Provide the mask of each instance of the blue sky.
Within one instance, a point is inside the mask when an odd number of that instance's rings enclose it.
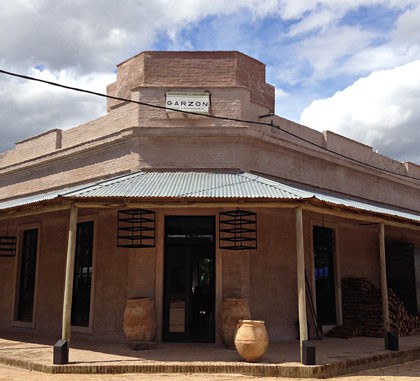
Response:
[[[420,162],[420,153],[417,147],[420,135],[420,0],[238,0],[234,1],[214,0],[210,2],[202,0],[98,0],[94,1],[72,0],[5,0],[0,11],[0,68],[104,93],[107,85],[115,80],[115,65],[143,50],[238,50],[266,63],[267,81],[276,87],[276,114],[319,130],[330,130],[372,146],[381,153],[400,161]],[[56,89],[0,75],[0,94],[3,100],[0,104],[0,152],[13,148],[15,142],[54,128],[66,129],[98,117],[106,112],[103,99]]]

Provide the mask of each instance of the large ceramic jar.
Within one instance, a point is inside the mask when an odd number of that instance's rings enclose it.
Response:
[[[264,321],[250,320],[241,320],[235,336],[235,346],[240,356],[247,362],[254,362],[261,358],[267,350],[269,341],[267,332],[265,326]]]
[[[156,324],[154,304],[153,300],[149,298],[135,298],[131,299],[128,299],[125,308],[123,320],[123,328],[126,339],[130,342],[136,341],[143,342],[150,342],[154,339],[156,328]]]
[[[240,320],[246,320],[251,318],[250,313],[249,303],[247,299],[228,298],[223,300],[222,304],[221,321],[221,326],[223,342],[228,348],[235,349],[234,338],[237,327]]]

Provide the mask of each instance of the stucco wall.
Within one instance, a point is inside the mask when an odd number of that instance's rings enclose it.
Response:
[[[118,65],[117,82],[108,87],[109,94],[115,96],[129,98],[131,90],[139,86],[150,87],[192,87],[209,86],[234,87],[240,86],[247,87],[252,90],[251,98],[256,102],[274,110],[274,87],[265,83],[265,65],[258,61],[239,52],[143,52]],[[117,106],[120,101],[108,100],[108,109]]]
[[[16,262],[19,257],[3,259],[0,269],[1,279],[5,281],[5,287],[1,287],[0,328],[5,331],[18,332],[25,332],[29,334],[38,334],[59,339],[61,335],[61,328],[68,227],[68,212],[62,212],[22,219],[18,223],[17,228],[39,227],[39,251],[37,255],[38,266],[36,283],[35,308],[35,315],[33,327],[18,327],[19,323],[15,324],[11,322],[14,306],[14,292],[16,281]],[[75,328],[73,335],[89,335],[97,339],[117,341],[123,341],[122,318],[127,292],[127,271],[128,257],[127,253],[116,247],[116,211],[105,211],[98,213],[90,211],[81,211],[79,215],[79,222],[94,220],[95,230],[93,266],[92,323],[90,328]]]
[[[2,282],[0,302],[1,307],[0,320],[0,328],[5,331],[33,333],[59,337],[61,333],[61,313],[63,300],[64,270],[67,228],[67,219],[63,213],[52,213],[44,218],[40,215],[20,219],[14,221],[9,233],[18,236],[17,254],[14,258],[0,258],[1,262],[0,270]],[[31,229],[38,228],[38,241],[37,264],[34,301],[34,317],[33,324],[21,324],[14,322],[15,306],[17,283],[17,275],[19,265],[21,238],[23,230]]]
[[[273,211],[259,209],[258,214],[258,251],[250,253],[251,285],[251,315],[253,319],[264,320],[271,340],[292,339],[296,337],[297,316],[296,244],[295,239],[295,228],[294,211],[288,210]]]
[[[221,267],[216,269],[217,307],[219,314],[222,298],[249,298],[252,318],[265,321],[271,340],[297,339],[297,290],[296,267],[295,214],[292,209],[252,208],[242,207],[257,212],[258,224],[258,250],[236,251],[220,250],[216,241],[216,264]],[[151,296],[156,299],[158,326],[162,320],[161,309],[163,286],[163,268],[158,266],[163,256],[163,215],[216,215],[220,209],[168,208],[161,210],[156,209],[158,218],[156,248],[130,250],[116,246],[117,209],[103,210],[80,210],[79,221],[94,220],[95,226],[92,308],[92,328],[72,335],[84,335],[96,339],[124,342],[122,320],[126,297]],[[67,243],[68,211],[23,218],[11,222],[8,227],[10,235],[18,229],[36,225],[40,228],[40,250],[38,254],[38,273],[35,324],[33,328],[11,326],[14,298],[16,266],[16,258],[1,258],[0,274],[2,281],[0,292],[0,331],[5,332],[20,332],[40,334],[59,338],[61,334],[61,319]],[[304,241],[306,270],[311,284],[313,284],[313,254],[311,229],[313,225],[334,228],[336,237],[337,287],[342,277],[365,277],[379,286],[378,225],[363,225],[352,221],[314,214],[304,213]],[[420,247],[420,238],[416,232],[386,228],[387,238],[403,240]],[[3,225],[0,234],[6,234]]]
[[[377,286],[380,287],[379,256],[379,230],[378,225],[371,226],[367,225],[360,225],[356,223],[339,223],[337,230],[337,237],[338,257],[341,275],[342,278],[349,277],[366,277]]]
[[[57,339],[61,337],[61,328],[66,257],[67,247],[68,221],[68,212],[62,213],[54,213],[39,217],[41,225],[39,234],[40,242],[40,248],[37,259],[39,267],[37,277],[38,288],[36,294],[36,314],[35,318],[36,332],[45,335],[52,336],[54,335]]]
[[[235,251],[225,250],[219,250],[217,255],[221,255],[223,259],[223,299],[228,298],[250,299],[250,257],[255,254],[254,250]]]
[[[12,318],[11,308],[13,303],[13,296],[15,285],[15,279],[16,257],[0,257],[0,277],[1,281],[0,294],[0,330],[9,329]],[[1,225],[0,235],[5,236],[7,235],[12,236],[16,236],[16,220],[13,220]]]

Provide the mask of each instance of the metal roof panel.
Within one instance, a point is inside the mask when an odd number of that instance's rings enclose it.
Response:
[[[367,212],[382,214],[420,222],[420,215],[373,203],[369,201],[360,201],[335,194],[311,190],[289,185],[257,175],[245,172],[199,171],[140,171],[88,184],[5,201],[0,203],[0,210],[13,208],[55,199],[60,197],[81,198],[108,198],[112,197],[133,198],[170,198],[174,199],[185,198],[230,198],[288,200],[296,200],[315,199],[333,205],[347,207]]]

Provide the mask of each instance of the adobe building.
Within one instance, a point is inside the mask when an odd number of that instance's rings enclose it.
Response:
[[[314,334],[315,327],[326,329],[343,323],[342,278],[365,278],[382,290],[383,309],[387,312],[387,283],[392,286],[410,311],[416,315],[420,307],[420,165],[401,163],[374,152],[370,147],[331,132],[322,133],[274,115],[274,87],[265,82],[265,64],[238,52],[143,52],[118,65],[116,82],[108,86],[107,115],[65,131],[56,129],[17,143],[14,149],[0,154],[0,332],[59,337],[83,335],[96,341],[124,342],[123,317],[127,299],[149,297],[155,304],[156,341],[199,341],[221,344],[223,303],[227,298],[247,301],[252,319],[264,321],[271,341],[305,339]],[[390,331],[389,320],[385,312],[382,327]]]

